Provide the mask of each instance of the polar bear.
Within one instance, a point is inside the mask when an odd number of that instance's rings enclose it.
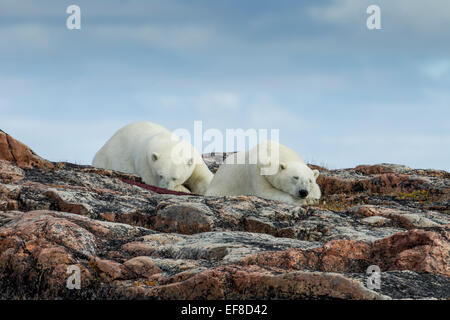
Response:
[[[295,151],[285,146],[273,141],[267,141],[262,143],[250,150],[236,153],[229,156],[217,171],[206,193],[206,196],[252,195],[271,200],[275,200],[296,205],[305,205],[317,203],[321,196],[321,192],[316,180],[319,175],[319,171],[310,169]]]
[[[93,160],[93,166],[108,169],[139,175],[146,184],[177,191],[190,192],[201,194],[205,193],[212,179],[213,175],[206,165],[198,152],[186,141],[175,135],[162,126],[146,121],[131,123],[117,131],[96,154]]]

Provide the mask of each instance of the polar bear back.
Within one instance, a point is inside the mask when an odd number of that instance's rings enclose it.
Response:
[[[255,150],[253,149],[249,151],[242,151],[228,156],[224,162],[219,168],[215,174],[209,187],[206,194],[208,196],[223,196],[246,195],[254,195],[258,196],[261,188],[271,188],[267,180],[260,173],[260,169],[256,163],[252,163],[251,156]],[[244,163],[240,162],[244,159]]]
[[[158,124],[144,121],[130,124],[117,131],[96,154],[92,164],[97,167],[139,175],[145,183],[184,192],[191,191],[200,195],[205,193],[213,176],[200,155],[189,142],[182,139]]]
[[[238,157],[244,156],[247,161],[250,157],[248,151],[234,154],[228,156],[225,161],[216,172],[208,189],[206,195],[214,196],[231,195],[240,195],[244,194],[251,195],[253,194],[252,181],[253,171],[257,169],[256,165],[240,164],[236,164]]]
[[[310,203],[320,198],[320,190],[318,186],[313,185],[314,192],[311,193],[312,198],[299,198],[298,190],[304,191],[303,182],[308,181],[315,185],[314,173],[306,165],[303,160],[296,152],[289,148],[272,141],[268,141],[260,144],[251,150],[239,152],[235,154],[230,155],[219,168],[214,177],[210,185],[206,194],[208,196],[221,196],[252,195],[271,200],[275,200],[285,202],[296,205],[302,205]],[[272,165],[275,171],[271,173],[263,173],[262,168],[267,168]],[[301,189],[297,189],[300,185]]]
[[[157,124],[145,121],[141,121],[130,124],[118,130],[105,144],[97,153],[93,160],[93,166],[101,168],[110,169],[132,174],[137,173],[137,164],[136,162],[140,160],[136,155],[143,152],[142,148],[149,139],[168,135],[172,134],[167,129]]]
[[[249,153],[250,158],[257,157],[258,163],[262,161],[265,157],[269,158],[271,162],[281,163],[284,162],[289,162],[293,161],[295,162],[304,163],[304,161],[297,152],[290,148],[277,142],[273,141],[264,141],[255,147],[251,149],[248,153]],[[273,158],[278,155],[277,159]]]

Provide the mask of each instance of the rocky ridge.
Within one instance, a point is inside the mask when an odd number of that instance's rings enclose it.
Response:
[[[450,173],[438,170],[418,170],[399,165],[384,164],[337,170],[320,169],[319,184],[323,192],[323,198],[318,206],[299,207],[250,196],[228,197],[206,197],[172,192],[143,184],[139,177],[101,169],[67,163],[53,163],[39,157],[25,145],[0,130],[0,299],[421,299],[450,299],[450,210]],[[382,270],[380,289],[368,289],[366,269],[375,264]],[[66,288],[68,266],[77,266],[81,272],[81,290]],[[214,171],[223,155],[205,155],[206,164]]]

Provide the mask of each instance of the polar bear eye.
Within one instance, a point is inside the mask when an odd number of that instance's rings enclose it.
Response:
[[[174,177],[173,176],[172,181],[176,181],[176,178]]]
[[[298,180],[300,178],[297,176],[293,176],[294,181],[295,180]]]

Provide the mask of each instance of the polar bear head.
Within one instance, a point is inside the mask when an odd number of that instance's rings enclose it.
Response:
[[[154,148],[147,156],[148,165],[151,171],[153,176],[157,182],[158,187],[174,190],[176,186],[181,186],[184,182],[190,178],[195,168],[195,156],[191,147],[183,141],[179,141],[178,143],[162,143],[160,148]]]
[[[278,172],[272,175],[265,176],[272,186],[291,195],[296,198],[315,201],[320,199],[321,195],[321,192],[316,180],[319,175],[319,170],[311,170],[306,164],[299,162],[285,162],[279,164]]]

